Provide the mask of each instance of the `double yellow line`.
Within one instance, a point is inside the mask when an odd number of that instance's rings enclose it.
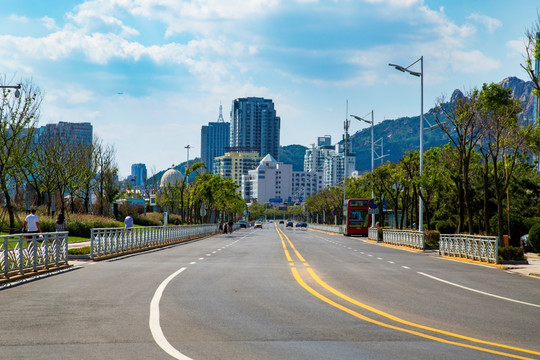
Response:
[[[344,294],[333,288],[320,279],[302,256],[297,250],[284,232],[276,225],[276,230],[281,240],[284,252],[291,268],[291,271],[295,279],[303,288],[316,297],[330,305],[360,319],[383,327],[392,329],[435,341],[452,345],[516,359],[535,359],[529,357],[513,354],[465,343],[449,340],[433,335],[428,334],[383,322],[363,315],[349,307],[345,306],[334,301],[325,296],[308,285],[300,275],[290,253],[289,248],[293,251],[300,262],[306,267],[307,271],[313,280],[323,288],[333,294],[349,303],[364,309],[393,321],[410,327],[445,336],[466,341],[475,344],[479,344],[512,351],[520,353],[540,356],[539,352],[482,340],[426,326],[405,320],[372,307],[366,304],[360,302]]]

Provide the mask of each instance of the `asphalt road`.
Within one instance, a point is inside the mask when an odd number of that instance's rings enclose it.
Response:
[[[0,359],[6,359],[375,359],[540,359],[540,281],[494,268],[447,260],[433,255],[378,245],[361,239],[266,224],[263,229],[248,229],[107,261],[78,263],[72,270],[0,291],[0,299],[3,306],[0,334]]]

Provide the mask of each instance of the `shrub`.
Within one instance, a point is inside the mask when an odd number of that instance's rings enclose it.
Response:
[[[507,246],[505,247],[499,247],[499,261],[512,260],[525,260],[523,249],[520,247]]]
[[[71,255],[83,255],[90,254],[90,246],[85,246],[87,247],[76,248],[68,249],[68,254]]]
[[[454,234],[457,228],[452,222],[446,220],[442,220],[437,223],[436,228],[436,229],[439,233],[440,234]]]
[[[440,235],[439,231],[435,230],[426,230],[425,232],[424,230],[425,238],[425,247],[428,249],[432,249],[439,248],[439,239]]]
[[[509,245],[511,246],[520,247],[520,237],[528,232],[529,228],[524,218],[520,214],[510,213],[510,233],[508,233],[508,226],[506,216],[503,217],[503,232],[505,233],[499,235],[503,235],[507,234],[510,235],[510,241]],[[495,215],[489,220],[489,225],[492,233],[497,235],[498,231],[498,226],[497,215]]]
[[[529,232],[529,236],[528,238],[530,246],[532,247],[535,252],[540,252],[540,223],[535,223],[537,224],[533,225]]]
[[[162,223],[153,219],[143,216],[134,216],[134,223],[141,226],[162,226]]]

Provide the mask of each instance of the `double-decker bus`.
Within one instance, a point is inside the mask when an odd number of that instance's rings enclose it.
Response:
[[[355,235],[368,236],[368,230],[371,225],[371,218],[368,213],[369,205],[369,199],[348,199],[346,205],[346,220],[345,233],[344,235],[348,236]]]

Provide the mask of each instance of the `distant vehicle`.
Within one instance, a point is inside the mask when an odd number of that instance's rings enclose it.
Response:
[[[288,221],[286,225],[286,227],[293,227],[294,225],[292,221]]]
[[[520,244],[524,251],[528,251],[532,249],[531,248],[530,244],[528,240],[528,234],[527,234],[520,237]]]
[[[280,224],[284,224],[284,220],[280,220],[279,223]]]
[[[245,220],[239,220],[238,223],[240,228],[247,228],[247,224]]]
[[[296,222],[296,227],[302,227],[307,228],[307,223],[303,222],[298,222],[297,224]]]
[[[262,222],[258,221],[256,222],[255,222],[254,226],[255,230],[257,228],[261,228],[262,230]]]

